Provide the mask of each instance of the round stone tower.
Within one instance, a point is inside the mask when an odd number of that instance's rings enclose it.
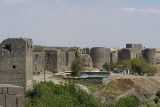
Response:
[[[149,64],[154,65],[156,65],[156,49],[154,48],[146,48],[148,49],[144,49],[143,52],[143,56]]]
[[[105,63],[105,47],[94,47],[91,49],[91,53],[90,54],[92,58],[93,66],[94,67],[99,69],[103,69],[102,65]]]

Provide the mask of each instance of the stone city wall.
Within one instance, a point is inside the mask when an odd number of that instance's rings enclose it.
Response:
[[[130,48],[124,48],[119,51],[118,52],[118,61],[129,60],[135,58],[136,58],[136,51],[134,49]]]
[[[24,88],[22,87],[10,84],[0,84],[0,107],[24,107]]]
[[[45,53],[43,52],[33,52],[33,73],[35,74],[39,73],[43,73],[44,72],[45,62]]]

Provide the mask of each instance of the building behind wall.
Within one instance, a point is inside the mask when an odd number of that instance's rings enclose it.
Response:
[[[32,40],[28,39],[20,38],[11,38],[4,40],[0,45],[0,84],[12,84],[24,87],[25,91],[27,89],[31,89],[32,87],[32,80],[33,60],[32,62],[33,58],[32,45]]]

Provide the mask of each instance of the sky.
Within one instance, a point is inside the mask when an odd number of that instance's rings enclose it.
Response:
[[[86,47],[91,47],[95,46],[100,47],[125,47],[125,43],[142,43],[143,47],[154,48],[160,48],[160,0],[0,0],[0,42],[8,38],[21,38],[19,37],[28,38],[32,38],[34,45],[57,46],[65,46],[69,47],[73,46]]]

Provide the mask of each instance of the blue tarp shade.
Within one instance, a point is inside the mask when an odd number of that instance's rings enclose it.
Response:
[[[84,76],[89,77],[91,76],[89,74],[85,74],[85,73],[81,75],[80,76],[80,77]]]
[[[103,76],[110,77],[110,75],[108,74],[100,74]]]

